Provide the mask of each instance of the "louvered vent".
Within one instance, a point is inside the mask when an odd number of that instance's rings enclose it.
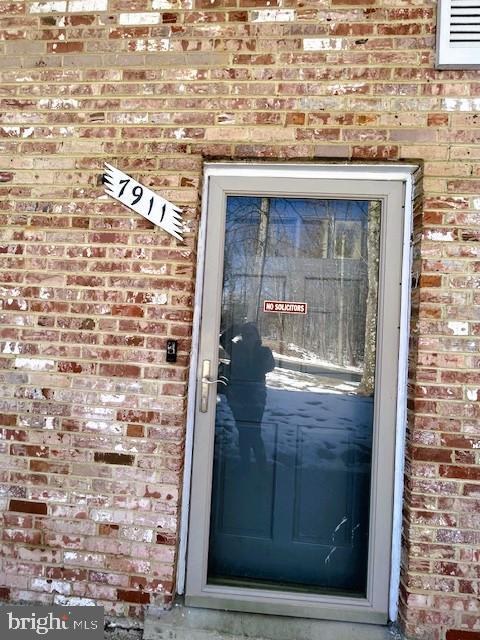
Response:
[[[466,46],[465,43],[469,43],[478,46],[480,41],[480,0],[475,1],[469,0],[451,0],[450,29],[450,44],[461,43],[461,46]]]
[[[480,0],[439,0],[437,34],[437,66],[441,68],[453,68],[480,67]]]

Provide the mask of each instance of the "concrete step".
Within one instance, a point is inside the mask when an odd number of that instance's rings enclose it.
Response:
[[[338,622],[279,616],[221,611],[188,607],[179,602],[168,611],[151,607],[145,618],[143,640],[402,640],[402,635],[393,627],[345,622]]]

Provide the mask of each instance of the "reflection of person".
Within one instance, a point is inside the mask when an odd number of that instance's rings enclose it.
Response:
[[[230,364],[228,374],[227,398],[239,432],[239,446],[242,463],[248,463],[250,459],[250,450],[253,450],[256,462],[260,464],[266,464],[265,448],[261,435],[261,426],[266,400],[266,384],[265,377],[266,373],[274,369],[275,364],[271,350],[261,344],[261,339],[256,325],[252,322],[239,325],[235,325],[223,332],[220,339],[221,344],[230,357]]]

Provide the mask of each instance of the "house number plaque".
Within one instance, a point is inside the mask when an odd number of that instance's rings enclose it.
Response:
[[[181,209],[141,184],[130,176],[109,164],[105,163],[105,172],[103,178],[106,194],[112,197],[161,228],[176,238],[182,241]]]

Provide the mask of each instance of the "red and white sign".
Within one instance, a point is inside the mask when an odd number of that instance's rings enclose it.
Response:
[[[280,313],[299,314],[307,314],[307,303],[300,302],[278,301],[268,300],[264,300],[264,312]]]

